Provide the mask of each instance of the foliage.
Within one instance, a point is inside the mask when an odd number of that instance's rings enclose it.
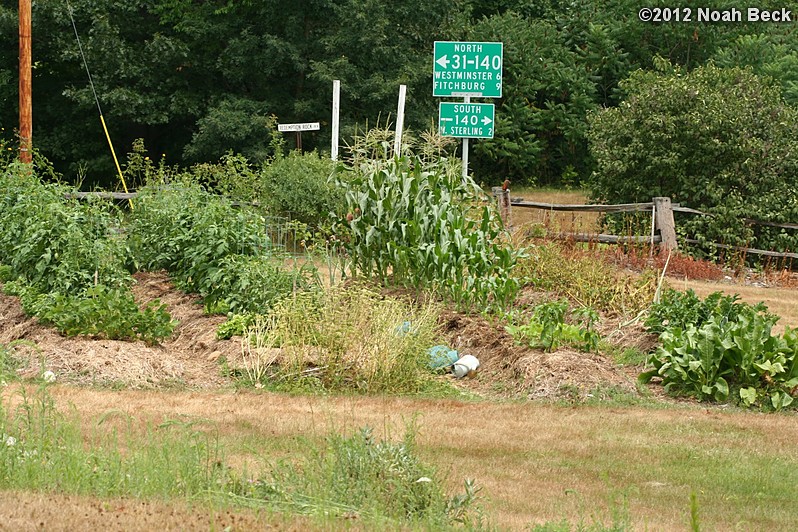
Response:
[[[126,244],[119,232],[120,217],[110,204],[100,201],[67,200],[66,195],[72,191],[62,185],[41,183],[36,175],[27,168],[11,163],[0,178],[0,253],[7,262],[2,273],[6,292],[20,296],[24,311],[52,324],[63,334],[101,336],[112,339],[141,339],[149,343],[155,343],[171,334],[174,324],[164,307],[155,301],[139,309],[129,289],[131,278],[125,267],[128,257]]]
[[[427,367],[426,350],[436,343],[437,310],[427,305],[417,308],[401,300],[382,296],[363,287],[354,286],[349,288],[336,287],[323,292],[307,292],[279,301],[265,318],[255,320],[244,336],[243,350],[245,370],[242,378],[251,384],[286,389],[307,387],[330,391],[352,391],[360,393],[386,393],[409,394],[422,392],[430,386],[433,377]],[[408,320],[412,329],[405,333],[400,326]]]
[[[354,267],[365,276],[375,275],[385,283],[437,290],[461,308],[487,310],[505,305],[515,297],[520,283],[511,275],[518,253],[504,241],[501,221],[491,203],[485,204],[480,190],[472,180],[462,178],[442,161],[424,162],[420,157],[387,159],[373,159],[343,169],[345,177],[338,180],[346,190],[347,218],[336,228],[340,239],[345,242]]]
[[[648,360],[651,369],[640,375],[641,382],[648,382],[655,377],[661,378],[666,389],[675,393],[693,395],[699,398],[726,401],[736,393],[741,403],[747,406],[764,403],[777,410],[792,404],[798,390],[798,334],[787,327],[783,336],[773,336],[770,331],[779,318],[769,313],[763,303],[754,306],[737,302],[737,296],[723,296],[719,291],[700,302],[691,291],[683,295],[671,292],[659,303],[654,305],[647,323],[652,330],[659,332],[661,344]]]
[[[36,175],[22,165],[15,163],[4,169],[0,180],[0,255],[16,276],[23,276],[41,293],[53,291],[77,294],[100,282],[116,289],[129,285],[130,277],[124,267],[126,253],[123,239],[112,233],[119,222],[118,216],[110,204],[100,201],[80,202],[64,198],[72,190],[62,185],[41,183]]]
[[[275,259],[265,256],[252,256],[233,254],[222,258],[203,282],[200,292],[204,295],[206,307],[212,308],[217,312],[264,312],[273,306],[279,299],[298,290],[306,290],[317,284],[317,272],[311,263],[305,263],[299,268],[287,270]]]
[[[714,60],[718,66],[730,68],[737,66],[744,67],[751,67],[756,74],[763,76],[768,76],[780,83],[784,100],[794,106],[798,105],[798,53],[787,37],[776,33],[741,34],[732,43],[715,51]]]
[[[205,115],[197,120],[196,127],[190,142],[184,147],[183,154],[186,162],[216,161],[232,150],[255,163],[266,162],[278,154],[273,151],[273,147],[265,143],[263,139],[279,134],[277,130],[276,117],[268,115],[271,111],[266,103],[239,96],[227,96],[207,110]]]
[[[322,225],[334,211],[340,215],[343,208],[343,195],[341,190],[330,181],[334,166],[334,162],[328,158],[322,157],[316,152],[304,153],[293,151],[286,157],[280,157],[264,168],[259,177],[262,190],[259,199],[273,213],[283,215],[315,227]]]
[[[255,483],[252,496],[279,500],[302,507],[311,496],[326,503],[327,508],[316,508],[317,511],[353,512],[415,522],[438,523],[439,527],[448,524],[447,500],[433,469],[423,464],[416,454],[413,431],[409,429],[402,442],[378,441],[370,428],[364,428],[350,436],[329,436],[323,451],[313,455],[309,463],[299,471],[294,463],[282,463],[274,470],[270,479],[260,480]]]
[[[520,258],[514,273],[523,282],[568,298],[582,306],[591,307],[603,312],[624,315],[633,315],[648,307],[654,296],[656,288],[656,274],[651,270],[645,270],[642,275],[632,276],[619,272],[618,268],[608,260],[606,255],[555,242],[548,242],[528,248],[526,257]]]
[[[798,248],[798,236],[775,228],[747,226],[742,220],[749,218],[769,222],[798,222],[798,196],[791,180],[798,170],[798,111],[782,101],[779,87],[745,69],[736,68],[724,69],[709,65],[688,72],[661,62],[661,72],[636,72],[621,85],[627,96],[619,107],[591,114],[590,143],[598,167],[590,182],[594,199],[610,203],[650,201],[653,196],[669,196],[674,201],[712,214],[678,221],[680,230],[702,242],[708,241],[740,246],[782,250]]]
[[[408,86],[405,128],[421,130],[433,122],[437,104],[429,89],[433,41],[492,39],[505,42],[504,98],[497,100],[499,126],[495,140],[474,143],[473,166],[484,179],[558,183],[585,178],[593,164],[585,145],[585,109],[599,105],[616,106],[620,99],[617,84],[636,69],[650,69],[657,55],[691,70],[713,59],[724,66],[751,64],[756,72],[778,78],[786,97],[794,90],[796,36],[790,24],[737,23],[733,24],[642,23],[636,15],[641,6],[631,0],[516,1],[456,0],[448,3],[408,0],[397,6],[361,0],[317,0],[300,4],[287,0],[192,2],[188,0],[71,0],[70,2],[33,2],[33,25],[36,29],[36,143],[65,175],[85,175],[87,185],[115,183],[114,169],[70,20],[73,15],[111,137],[119,147],[143,137],[154,150],[176,164],[213,163],[229,151],[259,163],[274,156],[272,115],[281,123],[322,120],[322,131],[303,134],[302,143],[311,150],[329,147],[330,131],[328,124],[331,80],[342,80],[341,122],[343,138],[395,109],[397,86]],[[7,2],[0,6],[0,125],[17,121],[17,6]],[[763,0],[758,7],[776,9],[784,7],[773,0]],[[286,144],[294,145],[294,135],[285,135]]]
[[[542,348],[549,352],[557,350],[561,344],[577,347],[581,350],[586,352],[597,351],[600,337],[594,326],[598,319],[598,315],[592,308],[584,307],[571,311],[571,317],[578,325],[564,322],[569,305],[567,299],[540,304],[533,309],[531,317],[528,323],[523,325],[506,325],[504,329],[513,336],[518,343],[528,345],[533,348]]]
[[[128,241],[138,268],[168,270],[182,289],[200,294],[204,299],[207,310],[219,313],[264,311],[278,299],[297,289],[305,289],[310,282],[312,272],[307,268],[291,272],[284,269],[277,258],[273,257],[266,219],[255,210],[246,207],[234,208],[229,199],[209,193],[188,176],[182,181],[157,185],[153,184],[141,189],[131,219]]]
[[[586,136],[586,113],[595,107],[594,98],[595,86],[586,70],[577,66],[580,59],[577,53],[565,43],[565,35],[548,21],[525,19],[512,11],[479,21],[470,32],[473,41],[500,41],[504,43],[503,94],[496,111],[496,137],[474,145],[474,172],[494,182],[501,182],[507,177],[520,184],[559,184],[567,174],[575,172],[577,183],[589,173]]]
[[[21,304],[26,313],[37,316],[42,323],[52,325],[61,333],[68,336],[83,335],[118,340],[141,340],[148,344],[153,345],[166,338],[170,337],[176,324],[159,300],[153,300],[140,308],[130,292],[99,285],[90,288],[80,296],[51,293],[41,294],[30,288],[16,283],[8,283],[5,288],[6,292],[19,296]]]

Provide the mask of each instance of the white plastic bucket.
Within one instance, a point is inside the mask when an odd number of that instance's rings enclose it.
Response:
[[[458,378],[463,378],[467,376],[472,377],[474,376],[480,364],[477,358],[471,355],[464,355],[455,362],[452,368],[453,374]]]

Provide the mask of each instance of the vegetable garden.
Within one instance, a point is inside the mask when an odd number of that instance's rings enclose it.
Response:
[[[348,160],[336,165],[314,154],[292,153],[255,166],[237,155],[184,170],[154,163],[137,142],[124,170],[142,184],[130,204],[95,198],[74,199],[74,190],[47,173],[44,159],[31,166],[4,160],[0,183],[0,274],[7,316],[16,297],[26,316],[3,330],[0,376],[18,395],[4,392],[0,406],[0,429],[7,443],[0,447],[0,488],[58,490],[57,466],[89,462],[94,470],[77,470],[65,492],[148,498],[213,496],[217,503],[328,519],[363,518],[366,522],[432,528],[489,526],[476,485],[470,480],[456,487],[419,458],[412,423],[399,444],[365,429],[311,443],[300,464],[274,463],[265,468],[227,458],[212,430],[185,422],[160,443],[129,423],[120,444],[102,430],[80,451],[80,421],[64,415],[53,405],[45,372],[64,383],[133,388],[163,388],[162,380],[106,378],[97,366],[80,366],[63,351],[57,359],[37,337],[47,327],[90,348],[145,349],[165,368],[166,352],[190,336],[185,363],[199,359],[212,378],[197,381],[176,369],[169,385],[180,387],[315,395],[394,396],[465,401],[542,398],[571,405],[601,401],[655,405],[703,403],[792,414],[798,394],[798,332],[788,326],[781,335],[772,333],[779,316],[718,292],[705,298],[668,288],[665,272],[595,246],[551,242],[504,228],[491,199],[470,179],[461,178],[459,162],[418,143],[402,157],[389,157],[386,141],[366,146],[354,144]],[[454,379],[448,363],[436,368],[430,351],[436,344],[479,358],[481,366],[476,379]],[[39,472],[29,459],[34,453],[56,469]],[[138,469],[161,472],[150,484],[134,472]],[[119,444],[131,449],[128,455],[105,453]],[[100,487],[96,471],[114,471]],[[151,457],[175,455],[159,464]]]

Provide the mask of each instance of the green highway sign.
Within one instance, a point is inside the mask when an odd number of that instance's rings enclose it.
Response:
[[[447,137],[470,138],[494,138],[494,104],[466,103],[456,103],[442,102],[439,107],[439,131],[442,136]]]
[[[433,97],[473,97],[500,98],[502,93],[503,42],[463,42],[435,41],[434,46],[433,79]]]

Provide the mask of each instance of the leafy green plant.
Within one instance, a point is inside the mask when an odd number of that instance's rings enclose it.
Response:
[[[84,335],[119,340],[141,340],[151,345],[171,336],[176,324],[167,311],[165,306],[157,300],[152,301],[140,308],[130,292],[98,285],[89,289],[81,296],[53,293],[41,294],[31,287],[9,282],[5,287],[6,291],[19,296],[23,308],[27,313],[37,316],[43,323],[53,325],[63,334],[69,336]]]
[[[648,322],[653,330],[660,331],[660,345],[647,361],[652,368],[640,375],[640,381],[646,383],[655,377],[660,378],[667,391],[720,401],[730,400],[735,392],[740,403],[747,406],[765,404],[777,410],[792,404],[798,390],[798,344],[795,331],[788,328],[782,336],[773,336],[770,331],[779,318],[768,312],[764,304],[752,305],[737,302],[737,296],[726,296],[716,293],[701,301],[691,293],[682,295],[668,294],[668,300],[674,303],[671,307],[664,301],[654,306]]]
[[[19,296],[24,310],[55,326],[64,334],[100,336],[115,339],[141,339],[149,343],[154,343],[170,335],[175,326],[164,306],[154,302],[141,308],[137,305],[129,288],[132,280],[125,266],[129,261],[128,249],[120,230],[121,216],[111,203],[92,199],[81,201],[67,198],[71,190],[58,184],[44,184],[31,172],[9,166],[0,177],[0,252],[6,261],[0,273],[7,293]]]
[[[598,319],[598,315],[595,310],[588,307],[583,307],[572,311],[571,316],[579,325],[564,322],[569,306],[567,299],[540,304],[534,308],[529,322],[523,325],[508,325],[504,328],[520,343],[528,345],[533,348],[542,348],[547,351],[554,351],[562,344],[574,346],[583,351],[597,351],[600,337],[594,326]]]
[[[22,276],[40,292],[78,293],[98,283],[119,288],[129,285],[131,279],[124,266],[127,258],[124,240],[114,231],[120,224],[119,214],[110,202],[68,200],[65,196],[72,190],[62,185],[41,183],[37,176],[20,168],[8,166],[0,177],[0,254],[15,276]]]
[[[317,283],[317,271],[311,264],[305,263],[301,267],[290,270],[285,270],[278,261],[266,256],[249,256],[236,254],[225,257],[209,272],[200,289],[205,301],[206,309],[217,312],[248,313],[266,312],[270,308],[281,298],[298,290],[306,290]]]
[[[229,199],[211,194],[192,181],[189,175],[182,180],[176,179],[174,183],[152,185],[140,190],[136,208],[132,214],[128,240],[138,269],[168,269],[181,289],[201,294],[209,312],[263,312],[280,298],[295,291],[307,288],[315,279],[312,267],[308,266],[288,271],[274,254],[266,218],[256,210],[243,206],[236,208]]]
[[[347,217],[337,228],[339,239],[345,242],[354,268],[366,276],[377,275],[383,282],[436,290],[463,309],[486,309],[505,306],[515,297],[520,284],[511,274],[519,253],[503,240],[502,224],[491,203],[485,204],[480,190],[471,179],[464,179],[450,168],[445,160],[425,161],[418,157],[410,158],[366,159],[358,165],[344,168],[346,178],[337,180],[346,190]]]

